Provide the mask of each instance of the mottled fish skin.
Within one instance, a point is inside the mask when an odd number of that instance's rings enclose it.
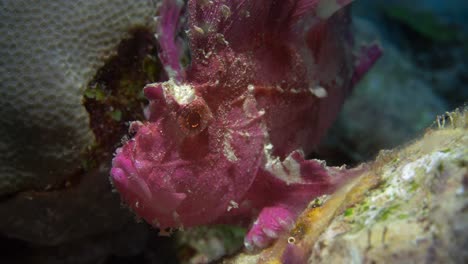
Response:
[[[156,227],[186,227],[214,223],[249,224],[253,218],[257,218],[245,238],[246,248],[265,247],[283,232],[291,227],[298,214],[312,198],[331,192],[352,176],[353,172],[327,167],[318,160],[304,160],[304,153],[309,153],[318,142],[333,121],[353,86],[380,56],[380,49],[376,46],[355,48],[350,30],[349,0],[287,0],[283,1],[251,0],[228,1],[220,0],[189,0],[186,7],[188,21],[185,27],[192,62],[185,70],[180,64],[181,42],[176,33],[183,6],[183,2],[166,0],[162,5],[158,36],[162,48],[160,56],[170,79],[166,82],[150,84],[143,90],[150,103],[147,109],[147,122],[133,122],[130,129],[136,135],[116,151],[111,173],[114,184],[124,200],[137,214]],[[355,50],[361,51],[362,56],[353,55]]]

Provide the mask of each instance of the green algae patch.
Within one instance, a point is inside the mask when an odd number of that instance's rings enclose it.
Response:
[[[385,208],[381,211],[379,213],[376,218],[377,221],[385,221],[389,218],[391,214],[395,212],[400,206],[399,204],[394,204],[390,206],[386,208]]]
[[[412,192],[416,191],[420,186],[420,185],[417,181],[413,180],[409,182],[409,191]]]
[[[105,88],[99,87],[96,85],[96,87],[89,88],[86,90],[85,91],[84,96],[88,99],[93,99],[100,102],[106,101],[105,100],[107,96],[104,89]]]
[[[122,118],[122,111],[118,110],[113,111],[109,112],[110,117],[115,121],[118,122],[120,122]]]
[[[349,208],[345,210],[344,215],[345,217],[349,217],[353,215],[354,211],[354,210],[353,208]]]

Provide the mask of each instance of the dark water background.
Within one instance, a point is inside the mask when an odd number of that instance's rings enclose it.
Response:
[[[345,163],[351,164],[372,158],[382,149],[389,149],[399,145],[417,136],[434,121],[434,117],[463,105],[468,99],[468,18],[466,14],[468,7],[468,2],[455,0],[449,1],[377,1],[363,0],[354,2],[353,12],[358,41],[377,39],[383,47],[384,55],[356,89],[350,99],[345,103],[344,110],[319,151],[323,158],[337,165]]]

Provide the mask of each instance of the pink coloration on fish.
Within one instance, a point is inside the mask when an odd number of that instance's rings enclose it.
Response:
[[[227,1],[221,0],[190,0],[186,6],[188,21],[186,28],[192,63],[185,69],[180,65],[181,47],[176,30],[182,7],[179,1],[165,1],[161,10],[159,38],[162,49],[160,56],[171,79],[166,82],[147,85],[143,91],[150,102],[147,111],[148,122],[133,122],[130,129],[136,135],[116,151],[111,173],[114,184],[124,201],[140,216],[158,228],[190,226],[217,223],[249,224],[252,218],[258,217],[245,238],[246,247],[264,247],[292,225],[296,217],[314,197],[331,192],[350,178],[351,172],[328,167],[316,160],[304,160],[304,153],[310,153],[333,121],[355,82],[367,71],[380,54],[379,47],[359,48],[363,55],[355,56],[350,26],[349,11],[343,7],[352,1],[334,0],[286,0],[282,1],[252,0]]]

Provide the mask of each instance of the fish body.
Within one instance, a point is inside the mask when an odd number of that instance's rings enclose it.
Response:
[[[159,40],[161,45],[161,58],[170,79],[165,82],[146,85],[144,92],[150,103],[146,110],[148,121],[132,123],[130,129],[134,136],[116,151],[111,172],[113,182],[125,202],[141,217],[158,228],[183,227],[217,223],[249,224],[253,218],[257,218],[246,237],[246,247],[264,247],[293,223],[296,216],[312,198],[331,192],[346,180],[345,174],[316,160],[305,160],[304,155],[310,153],[335,118],[344,100],[354,85],[381,53],[377,47],[369,47],[360,55],[356,55],[351,33],[349,12],[345,6],[352,1],[324,0],[301,1],[297,0],[278,1],[256,0],[232,1],[214,0],[199,1],[189,0],[186,8],[188,21],[186,25],[178,25],[182,4],[177,1],[165,1],[160,12]],[[191,62],[186,69],[179,64],[183,43],[175,35],[179,27],[186,29]]]

